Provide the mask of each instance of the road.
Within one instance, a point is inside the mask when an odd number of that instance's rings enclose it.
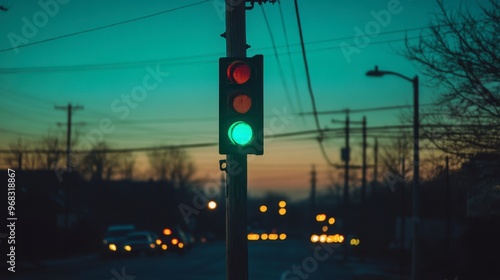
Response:
[[[223,241],[206,244],[199,244],[184,255],[178,255],[173,253],[162,256],[144,256],[113,259],[102,259],[94,255],[54,261],[45,261],[45,267],[31,271],[19,271],[15,273],[10,273],[1,279],[26,280],[36,279],[67,280],[87,280],[91,279],[114,280],[139,280],[143,279],[152,280],[160,279],[177,280],[218,280],[225,279],[225,245]],[[400,279],[395,275],[391,276],[383,272],[382,266],[373,266],[368,263],[352,262],[341,263],[339,259],[340,251],[336,246],[314,245],[298,240],[287,240],[283,241],[254,241],[249,243],[249,280],[291,280],[306,279],[310,280],[355,279]]]

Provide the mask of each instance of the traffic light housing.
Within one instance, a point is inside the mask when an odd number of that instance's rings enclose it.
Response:
[[[263,55],[257,55],[249,58],[245,57],[225,57],[219,59],[219,154],[248,154],[263,155],[264,150],[263,113]]]

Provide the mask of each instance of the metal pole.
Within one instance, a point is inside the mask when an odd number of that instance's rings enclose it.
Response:
[[[347,235],[348,231],[349,207],[349,161],[350,157],[349,146],[349,112],[347,111],[345,127],[345,179],[344,177],[345,182],[343,196],[344,200],[343,227],[344,234]],[[348,246],[344,246],[344,258],[347,259],[348,257]]]
[[[451,227],[450,220],[450,192],[449,171],[449,158],[447,155],[446,158],[445,182],[446,188],[446,251],[447,269],[446,273],[449,274],[446,276],[451,276],[450,274],[451,262],[450,257],[451,259],[451,240],[450,236],[451,230],[450,232]]]
[[[316,176],[315,165],[312,165],[311,178],[311,184],[310,203],[311,203],[310,208],[310,214],[306,223],[308,227],[308,231],[307,232],[308,234],[312,233],[314,226],[315,222],[316,208]]]
[[[71,154],[71,129],[72,119],[71,121],[72,113],[72,106],[70,102],[67,106],[67,119],[68,117],[67,126],[67,158],[67,162],[66,166],[68,171],[70,170],[71,166],[70,158]],[[66,188],[65,197],[66,206],[65,209],[65,229],[69,231],[69,197],[70,187],[68,182],[66,179],[65,185],[66,183],[65,190]]]
[[[248,280],[248,256],[247,233],[247,160],[246,155],[227,155],[227,170],[228,178],[227,182],[228,186],[226,202],[226,273],[228,280]]]
[[[68,118],[67,129],[67,169],[69,170],[71,166],[70,160],[70,156],[71,150],[70,151],[71,145],[71,127],[72,119],[71,121],[72,111],[72,105],[70,104],[68,104],[67,109]]]
[[[418,238],[418,229],[419,221],[418,210],[418,206],[419,182],[419,81],[418,76],[415,76],[413,80],[412,80],[414,92],[414,119],[413,123],[414,145],[414,175],[413,198],[413,220],[412,263],[412,275],[411,279],[415,280],[419,279],[419,269]]]
[[[21,171],[22,169],[22,153],[23,152],[19,151],[18,158],[18,170]]]
[[[406,157],[402,156],[402,162],[401,173],[403,180],[403,184],[401,190],[401,279],[404,279],[404,275],[405,253],[405,158]]]
[[[310,204],[311,210],[311,215],[315,215],[316,213],[316,176],[315,165],[312,165],[311,178],[311,189],[310,200],[311,206]]]
[[[227,155],[227,167],[226,165],[227,179],[226,216],[226,276],[228,280],[248,280],[248,255],[247,232],[247,156],[239,154]],[[245,1],[226,1],[226,47],[227,57],[246,57],[246,40],[245,17]]]
[[[366,127],[367,123],[366,120],[366,116],[363,116],[362,123],[362,151],[362,182],[361,197],[361,201],[364,206],[364,204],[366,192],[366,175],[367,167],[366,150],[367,146],[366,139]]]
[[[374,151],[374,172],[373,176],[374,186],[373,184],[372,189],[373,191],[373,187],[377,185],[378,181],[378,138],[375,138]]]
[[[366,188],[367,180],[366,176],[367,168],[367,138],[366,140],[367,134],[367,125],[366,116],[363,116],[362,123],[362,177],[361,200],[361,206],[363,218],[367,219],[367,210],[368,208],[366,204]],[[368,229],[364,223],[361,227],[362,229],[361,234],[361,238],[365,240],[366,233]],[[360,251],[361,255],[361,261],[365,261],[366,250],[366,246],[362,246]]]

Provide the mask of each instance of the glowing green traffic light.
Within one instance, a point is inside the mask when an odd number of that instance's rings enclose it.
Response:
[[[248,144],[252,141],[253,137],[253,131],[250,125],[245,122],[241,121],[237,121],[230,126],[228,131],[228,135],[230,140],[233,144],[238,144],[236,145],[244,146]]]

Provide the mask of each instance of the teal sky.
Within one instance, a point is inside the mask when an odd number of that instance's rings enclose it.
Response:
[[[216,0],[132,22],[11,50],[13,37],[16,44],[31,43],[128,20],[203,1],[128,1],[42,1],[3,1],[10,9],[0,13],[0,149],[6,149],[20,137],[27,142],[35,142],[49,133],[65,133],[65,127],[56,124],[67,120],[65,112],[53,108],[71,103],[85,107],[73,114],[73,122],[85,122],[84,126],[73,126],[82,136],[99,127],[99,122],[104,118],[110,119],[114,128],[113,132],[104,134],[104,140],[114,148],[148,147],[158,145],[216,142],[218,137],[218,58],[225,55],[225,40],[219,36],[225,29],[225,22],[220,9],[223,0]],[[411,84],[397,77],[367,78],[364,73],[379,64],[380,69],[395,71],[412,77],[419,72],[412,64],[395,52],[402,49],[405,35],[411,38],[419,35],[432,17],[438,10],[435,0],[362,0],[352,1],[319,0],[315,1],[298,1],[312,82],[318,110],[336,110],[412,104]],[[315,129],[313,118],[296,116],[300,108],[307,112],[313,110],[307,87],[293,0],[282,0],[281,4],[291,52],[288,57],[279,4],[266,4],[264,8],[275,40],[288,94],[285,90],[261,7],[257,5],[253,10],[247,11],[247,43],[252,46],[247,55],[263,54],[265,67],[265,113],[269,122],[276,110],[289,112],[290,120],[278,133]],[[318,187],[322,190],[330,183],[328,167],[315,141],[285,139],[268,140],[263,157],[249,158],[249,194],[257,194],[268,190],[283,191],[294,197],[304,197],[308,192],[310,167],[315,164],[318,171]],[[218,148],[212,147],[188,150],[198,167],[197,177],[206,178],[218,172]],[[151,71],[155,69],[167,74],[148,81],[152,88],[132,107],[123,102],[122,96],[131,94]],[[399,124],[399,111],[365,113],[369,126]],[[338,152],[344,141],[331,139],[326,142],[327,151],[333,161],[340,163]],[[444,4],[454,10],[463,4],[474,12],[477,8],[476,1],[447,0]],[[340,128],[343,124],[331,124],[331,118],[344,119],[343,115],[329,115],[320,117],[321,127]],[[422,84],[420,103],[429,103],[436,94]],[[367,43],[358,37],[356,31],[372,27],[374,32]],[[147,160],[138,153],[137,170],[144,175],[147,171]],[[361,44],[356,52],[347,57],[341,46]],[[377,22],[374,13],[391,15],[385,21]],[[50,16],[39,3],[52,3]],[[360,138],[354,137],[351,144],[358,149]],[[351,114],[351,120],[361,120],[362,114]],[[292,68],[295,72],[298,92],[294,88]],[[37,29],[27,31],[27,21]],[[361,155],[352,155],[356,161]],[[123,105],[129,110],[125,115]]]

